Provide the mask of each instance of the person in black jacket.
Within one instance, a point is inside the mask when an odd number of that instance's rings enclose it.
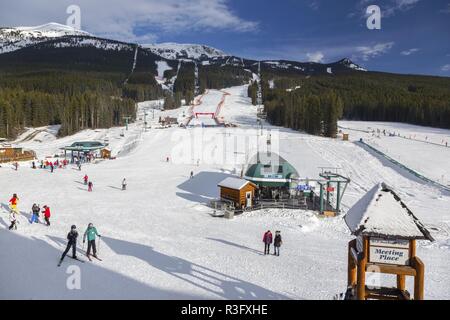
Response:
[[[276,234],[274,240],[274,255],[279,256],[280,254],[280,248],[282,243],[282,239],[280,231],[276,231]]]
[[[72,257],[75,259],[77,259],[76,253],[77,241],[78,233],[75,225],[72,225],[71,230],[68,234],[67,236],[68,242],[67,246],[61,257],[60,261],[61,263],[68,252],[69,252],[70,248],[72,248]]]

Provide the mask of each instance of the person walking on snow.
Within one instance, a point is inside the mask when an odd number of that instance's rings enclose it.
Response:
[[[276,231],[276,234],[274,240],[274,255],[279,256],[280,254],[280,248],[283,242],[282,241],[281,233],[280,231]]]
[[[190,174],[190,179],[193,179],[194,175],[194,173],[192,170]]]
[[[125,177],[122,182],[122,190],[126,190],[127,184]]]
[[[92,223],[89,223],[88,227],[85,232],[83,238],[83,245],[85,242],[87,237],[88,243],[88,248],[87,246],[86,256],[90,259],[90,257],[91,247],[93,251],[93,256],[98,259],[95,240],[96,240],[96,236],[100,237],[102,236],[98,234],[97,230]]]
[[[264,235],[263,237],[263,241],[265,245],[264,254],[270,254],[270,245],[273,241],[273,237],[271,232],[269,229]]]
[[[12,198],[9,200],[10,206],[11,211],[13,211],[17,213],[17,207],[19,199],[17,195],[18,194],[13,194]]]
[[[75,225],[72,225],[71,229],[67,236],[67,240],[68,240],[67,246],[61,257],[60,262],[61,263],[68,252],[69,252],[70,248],[72,248],[72,257],[73,259],[77,259],[76,252],[77,243],[78,233]]]
[[[87,185],[88,183],[88,179],[89,181],[88,175],[86,174],[83,179],[84,181],[84,185]]]
[[[39,223],[39,217],[40,209],[39,205],[35,204],[33,204],[32,209],[32,216],[30,220],[30,224],[37,223]]]
[[[49,220],[51,216],[50,208],[46,205],[44,205],[43,208],[44,219],[46,222],[47,226],[50,226],[50,220]]]
[[[88,192],[92,192],[93,190],[93,184],[90,180],[88,183]]]

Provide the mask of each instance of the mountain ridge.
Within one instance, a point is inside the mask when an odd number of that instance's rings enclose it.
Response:
[[[124,47],[139,47],[144,50],[148,50],[163,59],[170,60],[199,62],[204,65],[214,64],[227,65],[250,68],[259,62],[256,60],[243,58],[228,54],[221,50],[210,46],[199,44],[186,44],[170,42],[150,44],[141,44],[119,41],[95,36],[87,32],[64,25],[54,22],[32,27],[0,27],[0,54],[11,53],[23,49],[48,42],[53,43],[57,48],[75,46],[83,47],[92,46],[104,50],[120,50]],[[347,57],[336,62],[328,63],[302,62],[298,61],[278,60],[264,60],[260,62],[272,69],[288,70],[292,72],[309,74],[322,73],[334,73],[334,70],[343,71],[342,66],[352,71],[368,71],[354,63]]]

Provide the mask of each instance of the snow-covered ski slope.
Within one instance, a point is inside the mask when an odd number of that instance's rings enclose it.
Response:
[[[78,140],[107,139],[118,159],[83,165],[81,173],[74,168],[58,169],[53,173],[39,169],[33,170],[23,163],[17,172],[7,165],[0,167],[0,244],[0,298],[35,298],[77,299],[81,298],[194,299],[331,299],[346,289],[347,244],[351,237],[342,218],[321,219],[311,212],[272,209],[241,215],[232,220],[212,217],[205,203],[218,196],[217,184],[224,178],[239,172],[248,160],[244,153],[246,149],[256,152],[254,140],[260,131],[256,124],[256,109],[246,96],[246,86],[226,89],[229,94],[221,113],[226,122],[237,124],[237,128],[154,129],[159,116],[178,116],[187,112],[187,107],[165,112],[155,111],[155,120],[151,111],[147,117],[153,128],[144,133],[142,119],[131,125],[129,129],[86,130],[70,137],[57,139],[43,127],[33,138],[33,129],[18,138],[19,144],[34,149],[41,158],[58,152],[58,148]],[[433,233],[436,243],[419,242],[418,254],[426,265],[425,292],[427,299],[450,299],[450,195],[423,182],[353,143],[311,136],[286,129],[265,125],[264,129],[271,129],[273,148],[279,136],[279,153],[297,168],[302,177],[316,178],[319,172],[318,166],[336,166],[353,180],[343,201],[345,211],[378,182],[384,181],[394,188],[405,202]],[[99,255],[104,260],[83,263],[67,258],[60,268],[55,267],[66,244],[65,237],[72,224],[76,224],[82,234],[89,222],[93,222],[102,236]],[[284,243],[279,257],[262,255],[262,234],[268,229],[282,231]],[[26,220],[33,202],[49,205],[52,211],[52,226],[30,225]],[[18,193],[21,216],[17,232],[8,231],[7,201],[13,193]],[[67,290],[66,283],[68,278],[67,269],[71,264],[81,268],[81,290]],[[81,181],[86,173],[94,183],[94,192],[88,193]],[[218,102],[219,92],[210,91],[204,101]],[[120,191],[120,183],[125,176],[128,182],[128,191]],[[445,152],[445,148],[437,147],[433,150],[436,159]],[[138,120],[142,118],[142,110],[153,105],[148,102],[141,104]],[[387,284],[395,285],[395,277],[387,277]],[[413,158],[419,151],[413,147],[410,151]],[[407,281],[407,287],[412,290],[412,281]],[[191,171],[195,174],[194,179],[188,179]],[[231,148],[233,141],[241,148]],[[264,144],[268,133],[263,133]]]
[[[405,124],[392,124],[380,122],[364,122],[340,121],[341,127],[354,130],[342,130],[348,132],[353,140],[362,138],[365,142],[393,158],[404,165],[437,182],[450,187],[450,130],[423,127]],[[376,133],[367,133],[363,131],[374,132]],[[382,132],[386,130],[386,135]]]

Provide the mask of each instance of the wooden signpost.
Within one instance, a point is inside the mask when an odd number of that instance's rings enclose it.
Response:
[[[360,300],[372,299],[407,300],[411,299],[410,294],[406,289],[406,276],[414,276],[414,300],[424,300],[424,264],[416,254],[416,239],[434,241],[429,232],[390,188],[384,184],[379,184],[371,190],[349,210],[345,218],[347,224],[351,231],[357,238],[349,242],[348,249],[348,287],[346,298]],[[379,283],[375,285],[366,283],[366,275],[381,274],[389,274],[396,275],[397,282],[395,287],[382,287]]]

